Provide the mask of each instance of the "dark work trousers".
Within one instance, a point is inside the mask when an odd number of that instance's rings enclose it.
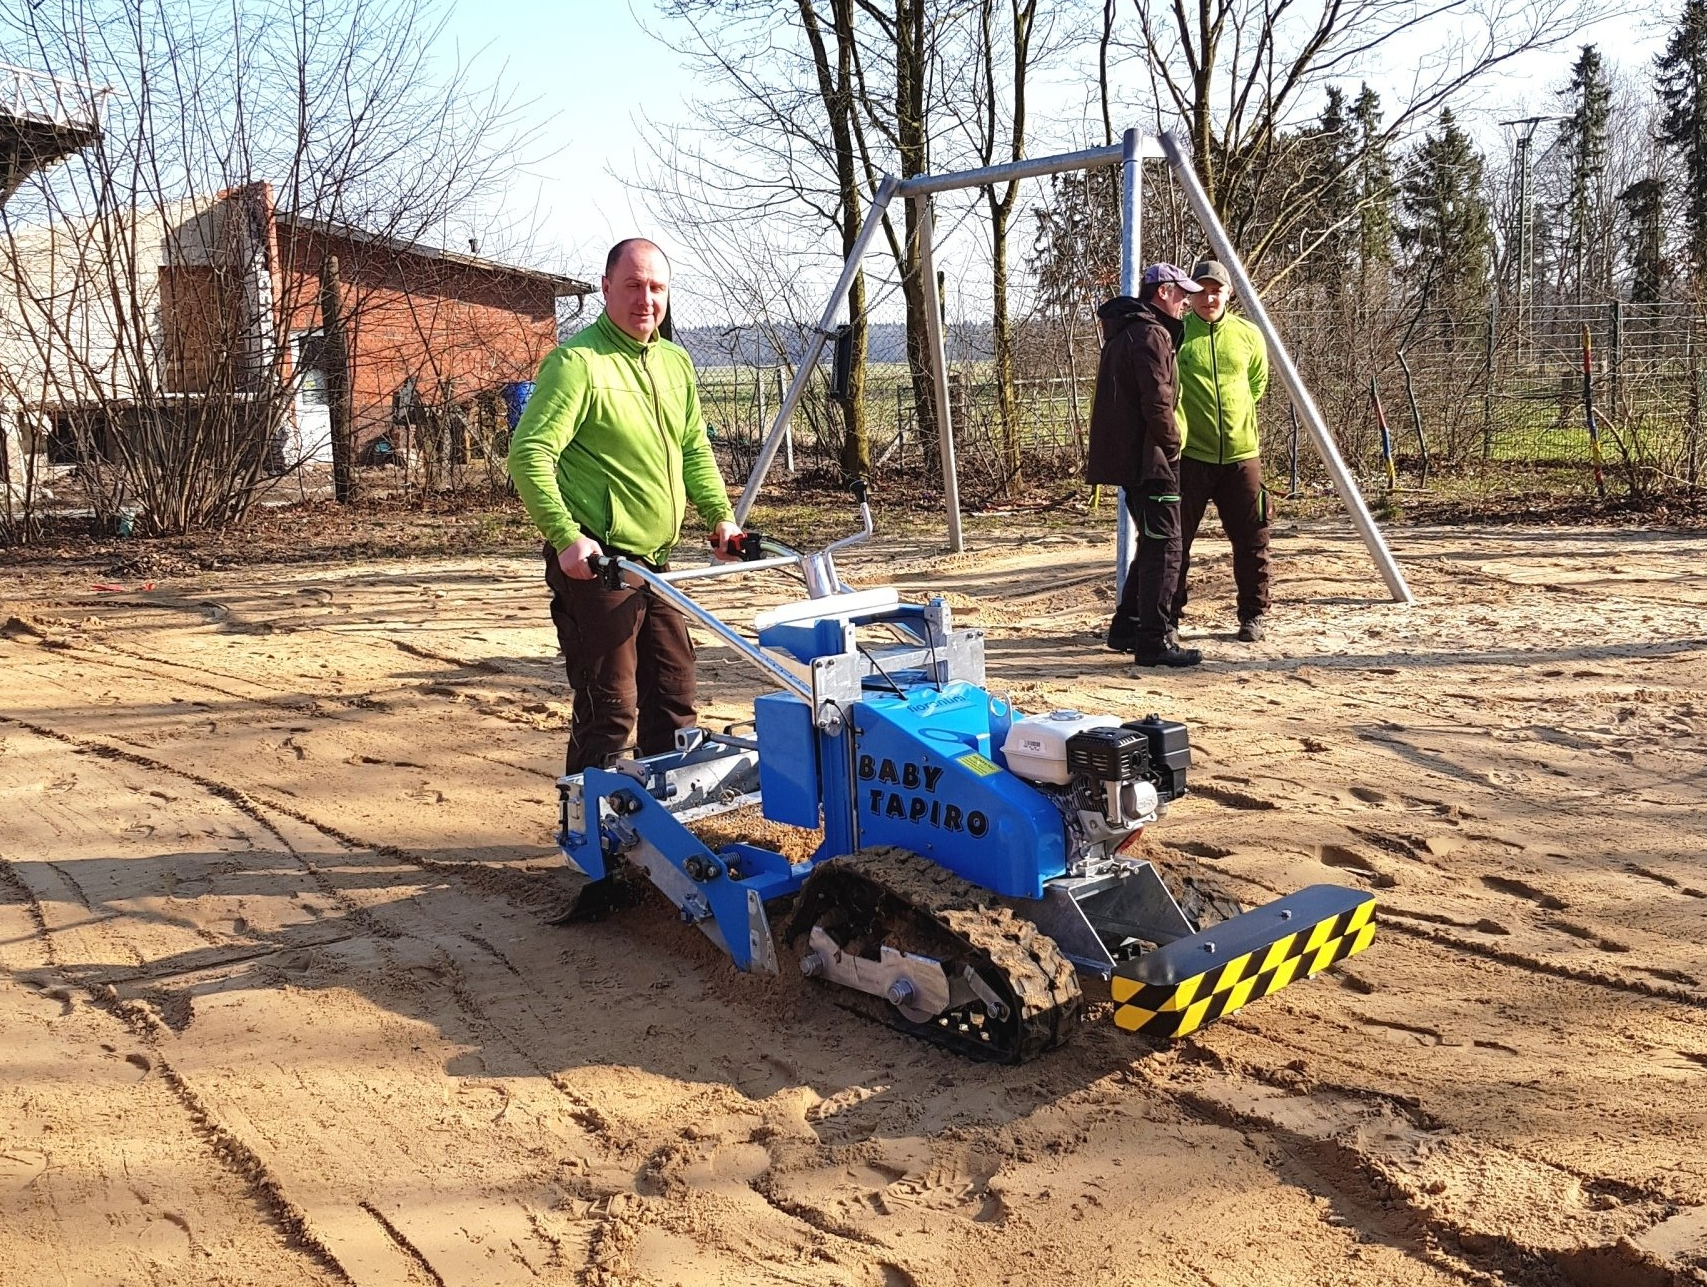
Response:
[[[1138,652],[1159,652],[1172,621],[1169,613],[1180,574],[1182,552],[1180,498],[1173,484],[1162,480],[1144,483],[1139,491],[1125,491],[1126,507],[1138,529],[1138,548],[1127,573],[1118,612],[1135,623],[1135,641]]]
[[[695,725],[696,681],[694,651],[683,616],[672,606],[646,591],[630,589],[609,590],[598,580],[572,580],[561,571],[555,549],[545,545],[546,581],[552,590],[551,613],[575,698],[564,772],[572,774],[594,765],[604,767],[628,753],[637,740],[639,756],[672,751],[676,729]]]
[[[1262,616],[1269,607],[1270,560],[1268,499],[1263,484],[1260,457],[1226,464],[1206,463],[1182,456],[1180,465],[1181,520],[1183,532],[1181,569],[1170,612],[1177,623],[1187,601],[1191,548],[1208,504],[1213,502],[1231,544],[1234,577],[1237,590],[1237,614],[1241,623]]]

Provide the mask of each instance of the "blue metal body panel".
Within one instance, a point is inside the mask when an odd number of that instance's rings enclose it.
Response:
[[[792,693],[778,692],[758,696],[753,703],[756,734],[762,750],[758,767],[764,815],[775,822],[815,829],[820,823],[820,804],[818,735],[813,726],[811,707]]]
[[[915,685],[902,694],[869,692],[853,712],[855,812],[862,845],[893,844],[923,855],[970,881],[1007,897],[1042,898],[1044,882],[1066,872],[1066,841],[1061,815],[1052,802],[992,759],[992,723],[1005,728],[1011,715],[1006,705],[974,685],[958,683],[939,690],[933,685]],[[825,814],[846,789],[825,779]]]

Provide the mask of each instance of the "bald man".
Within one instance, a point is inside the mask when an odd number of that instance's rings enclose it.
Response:
[[[691,359],[685,350],[658,334],[668,308],[670,264],[653,242],[631,237],[610,249],[601,285],[606,307],[597,320],[546,357],[509,447],[509,468],[524,506],[544,537],[545,578],[552,591],[551,613],[575,698],[565,773],[608,764],[628,754],[651,755],[673,750],[675,730],[695,724],[696,663],[686,624],[675,608],[643,590],[608,589],[594,577],[590,557],[617,554],[662,572],[679,537],[687,501],[691,501],[722,551],[740,532],[705,431]]]

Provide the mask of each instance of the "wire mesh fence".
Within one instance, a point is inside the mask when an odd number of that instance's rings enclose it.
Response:
[[[1580,470],[1587,486],[1598,440],[1609,483],[1632,491],[1671,483],[1699,487],[1707,460],[1702,421],[1707,395],[1707,315],[1692,301],[1562,303],[1524,315],[1493,302],[1457,314],[1417,319],[1411,311],[1305,298],[1269,304],[1270,312],[1347,463],[1370,486],[1456,479],[1509,480],[1526,471]],[[949,403],[961,476],[997,485],[1011,469],[1008,444],[1020,445],[1032,473],[1075,470],[1083,455],[1095,380],[1096,349],[1090,329],[1063,339],[1032,318],[1016,324],[1012,407],[1004,424],[987,325],[965,322],[949,328]],[[874,472],[935,468],[937,447],[921,437],[915,387],[894,316],[876,322],[864,393],[865,421]],[[793,368],[776,364],[700,367],[702,403],[731,477],[746,478],[780,405]],[[840,458],[845,421],[830,398],[828,361],[809,379],[776,467],[786,470],[835,470]],[[1306,488],[1326,478],[1277,378],[1258,410],[1270,478]]]

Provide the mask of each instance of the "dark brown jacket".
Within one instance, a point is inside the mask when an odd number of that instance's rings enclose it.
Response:
[[[1101,354],[1091,417],[1086,472],[1086,481],[1137,490],[1147,483],[1176,483],[1181,438],[1174,411],[1177,392],[1176,352],[1183,335],[1183,323],[1134,298],[1123,296],[1108,301],[1097,311],[1107,335]]]

